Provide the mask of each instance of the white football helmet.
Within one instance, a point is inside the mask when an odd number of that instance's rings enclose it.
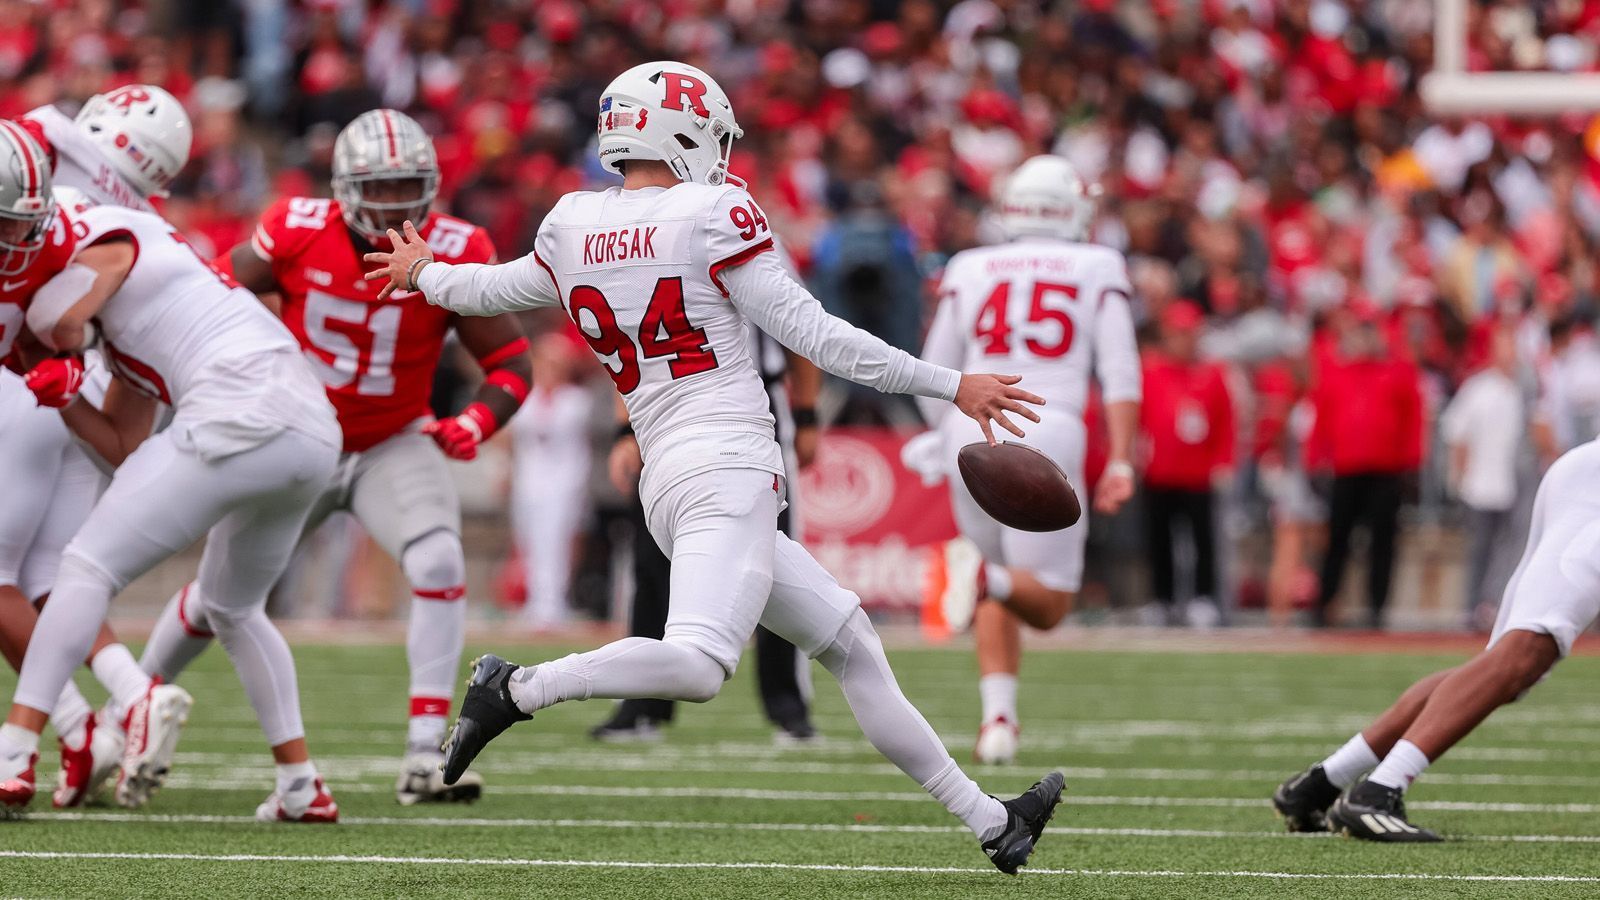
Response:
[[[1087,184],[1064,158],[1052,155],[1039,155],[1026,160],[1011,175],[1001,190],[999,216],[1000,224],[1010,237],[1042,236],[1077,241],[1086,237],[1095,209],[1095,201],[1100,192],[1097,186]]]
[[[25,271],[34,261],[44,246],[54,211],[50,166],[43,149],[19,126],[8,119],[0,122],[0,275],[14,275]]]
[[[404,113],[389,109],[377,109],[361,114],[339,133],[333,150],[331,187],[348,227],[373,243],[387,241],[387,230],[408,220],[420,229],[437,194],[440,175],[434,144],[422,126]],[[396,189],[402,181],[416,181],[415,189]]]
[[[681,181],[719,186],[728,179],[728,164],[732,142],[742,136],[727,95],[705,71],[676,61],[659,61],[640,65],[623,72],[607,86],[600,100],[598,123],[598,156],[605,169],[620,173],[619,163],[629,160],[658,160],[666,162]]]
[[[181,103],[167,91],[155,85],[133,84],[90,97],[74,120],[104,151],[112,166],[146,197],[167,197],[167,187],[188,162],[192,146],[192,126],[188,115]]]

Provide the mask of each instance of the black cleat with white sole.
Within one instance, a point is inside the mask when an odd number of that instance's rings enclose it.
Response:
[[[473,760],[490,741],[518,722],[530,720],[532,716],[521,711],[512,700],[509,690],[509,680],[519,667],[493,654],[481,656],[473,661],[473,670],[457,721],[444,745],[443,782],[446,786],[457,784]]]
[[[1327,815],[1328,830],[1350,837],[1379,842],[1412,843],[1441,842],[1442,838],[1436,832],[1413,825],[1407,820],[1402,790],[1366,780],[1354,784],[1347,793],[1334,802]]]
[[[1326,814],[1328,809],[1339,797],[1341,790],[1329,780],[1322,766],[1318,764],[1292,777],[1279,785],[1272,798],[1274,808],[1285,824],[1289,832],[1321,832],[1327,830]]]
[[[1018,798],[1001,802],[1008,812],[1008,821],[1001,835],[982,843],[982,848],[996,867],[1004,873],[1014,875],[1026,864],[1038,840],[1062,799],[1064,788],[1064,775],[1060,772],[1050,772]]]

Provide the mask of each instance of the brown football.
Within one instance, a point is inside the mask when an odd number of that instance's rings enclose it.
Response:
[[[1068,528],[1080,519],[1082,510],[1076,493],[1060,467],[1035,448],[1021,443],[1005,442],[992,446],[983,441],[963,446],[958,455],[959,471],[972,497],[985,512],[1003,525],[1025,531],[1046,532]]]

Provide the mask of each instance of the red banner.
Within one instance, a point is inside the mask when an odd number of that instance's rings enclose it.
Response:
[[[816,558],[847,587],[857,592],[867,606],[913,611],[921,605],[928,545],[941,543],[957,536],[945,485],[929,488],[901,464],[900,451],[908,436],[887,428],[834,428],[823,433],[815,463],[801,474],[797,503],[805,543]]]

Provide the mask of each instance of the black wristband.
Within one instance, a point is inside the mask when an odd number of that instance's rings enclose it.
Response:
[[[614,443],[625,438],[635,438],[635,431],[630,422],[623,422],[618,425],[614,435]]]
[[[815,407],[800,407],[791,409],[791,415],[796,428],[813,428],[819,426],[819,419]]]

